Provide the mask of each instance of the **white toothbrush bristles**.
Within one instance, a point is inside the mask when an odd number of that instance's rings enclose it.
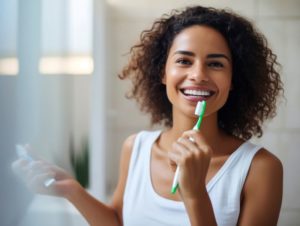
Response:
[[[197,105],[195,109],[195,115],[198,115],[198,117],[201,113],[204,101],[198,101]]]

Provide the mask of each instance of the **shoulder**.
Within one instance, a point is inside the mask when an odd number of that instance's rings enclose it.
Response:
[[[255,174],[259,172],[259,175],[256,176],[267,174],[277,175],[280,176],[283,172],[283,166],[280,160],[273,154],[267,150],[263,148],[259,150],[254,157],[251,165],[249,174]]]
[[[142,143],[153,137],[156,137],[156,133],[157,134],[161,132],[159,130],[155,131],[149,131],[143,130],[138,133],[130,135],[131,136],[127,137],[123,143],[121,157],[121,162],[123,158],[127,159],[131,156],[134,146],[136,142]]]
[[[120,164],[120,176],[124,175],[125,171],[127,174],[130,159],[132,152],[134,144],[137,134],[132,134],[124,140],[121,151]]]
[[[283,174],[283,167],[281,161],[273,154],[264,148],[261,148],[255,155],[252,161],[247,177],[245,186],[253,187],[260,183],[264,184],[269,182],[269,183],[273,181],[274,182],[282,180]]]
[[[132,151],[137,134],[133,134],[126,138],[122,146],[120,162],[119,171],[119,178],[118,183],[113,196],[112,199],[112,206],[117,212],[119,218],[122,222],[123,197],[125,189],[127,178],[129,168],[129,164],[131,156]]]
[[[137,134],[133,134],[131,135],[124,140],[122,148],[122,154],[128,155],[129,154],[130,154],[134,145],[134,144]]]
[[[137,134],[132,134],[124,140],[122,147],[121,152],[120,164],[121,172],[124,172],[124,170],[128,171],[129,163],[133,148],[135,140],[136,140]]]
[[[248,175],[245,186],[248,186],[249,190],[257,190],[258,186],[262,186],[266,189],[265,193],[269,189],[275,188],[275,187],[282,190],[283,172],[283,166],[280,160],[273,154],[266,149],[262,148],[256,154],[253,159],[249,170]]]
[[[244,186],[242,194],[242,203],[240,219],[240,225],[276,225],[281,207],[283,187],[283,167],[281,162],[274,154],[263,148],[257,152],[252,161]]]

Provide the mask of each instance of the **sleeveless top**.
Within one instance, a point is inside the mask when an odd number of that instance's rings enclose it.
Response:
[[[124,226],[188,226],[190,223],[183,201],[176,201],[165,198],[156,193],[152,185],[150,171],[150,162],[152,145],[160,135],[161,131],[142,131],[137,135],[135,139],[131,156],[123,200],[123,218]],[[237,224],[240,210],[240,202],[241,192],[249,169],[254,156],[261,147],[255,145],[246,140],[237,150],[232,153],[213,178],[210,180],[206,186],[213,208],[214,213],[218,226],[233,226]]]

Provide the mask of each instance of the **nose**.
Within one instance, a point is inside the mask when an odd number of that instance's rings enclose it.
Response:
[[[205,65],[201,64],[195,64],[191,69],[189,76],[190,79],[196,82],[206,81],[206,83],[209,79],[207,72],[205,69]]]

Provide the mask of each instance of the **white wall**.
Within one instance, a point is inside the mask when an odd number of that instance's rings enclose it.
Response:
[[[300,166],[298,160],[300,157],[299,149],[300,143],[300,123],[299,112],[300,108],[299,103],[300,91],[299,87],[300,81],[300,72],[298,68],[299,63],[297,57],[300,50],[300,1],[294,0],[287,0],[283,5],[281,0],[262,0],[257,2],[257,8],[258,16],[256,19],[260,28],[266,35],[270,42],[271,47],[278,53],[278,59],[282,66],[282,76],[285,86],[285,96],[287,101],[281,104],[278,115],[267,127],[266,133],[260,142],[278,156],[284,164],[284,193],[282,210],[280,220],[280,225],[300,225],[300,182],[299,178]]]
[[[300,81],[300,73],[297,66],[300,49],[300,0],[287,0],[283,2],[278,0],[220,1],[195,1],[190,0],[182,1],[166,0],[162,1],[158,0],[108,0],[109,8],[109,39],[108,46],[109,72],[110,76],[108,94],[108,112],[110,136],[108,138],[108,159],[110,164],[107,168],[108,181],[107,188],[110,193],[115,186],[118,175],[118,165],[120,149],[123,141],[130,134],[149,127],[148,117],[140,113],[134,101],[126,100],[124,94],[131,84],[119,80],[116,76],[128,59],[124,55],[137,40],[141,31],[149,27],[154,19],[175,8],[193,4],[199,4],[218,7],[228,7],[252,19],[267,37],[278,58],[279,62],[283,65],[282,78],[285,84],[285,94],[288,102],[280,105],[278,116],[266,126],[264,137],[255,141],[262,144],[280,158],[284,165],[284,197],[282,211],[279,225],[286,226],[295,226],[300,224],[300,184],[298,176],[300,169],[298,162],[300,155],[298,151],[300,144],[300,119],[297,115],[300,110],[299,103],[300,91],[299,87]]]

